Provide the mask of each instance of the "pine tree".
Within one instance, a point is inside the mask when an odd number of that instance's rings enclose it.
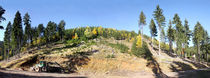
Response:
[[[12,31],[12,38],[11,36],[12,40],[12,47],[14,51],[16,51],[17,54],[20,50],[22,45],[23,36],[22,21],[21,15],[19,11],[17,11],[17,12],[14,19]]]
[[[182,57],[184,53],[183,48],[184,50],[184,43],[185,39],[184,36],[185,32],[184,34],[184,28],[181,21],[179,16],[177,15],[179,14],[175,14],[173,20],[173,24],[175,24],[176,32],[176,39],[175,37],[177,49],[177,53]]]
[[[6,20],[2,15],[5,13],[5,9],[3,9],[0,5],[0,24],[2,20]]]
[[[194,28],[194,32],[193,41],[196,46],[197,50],[197,60],[200,61],[200,56],[201,52],[200,54],[200,48],[201,42],[204,38],[203,37],[204,30],[202,26],[198,21]]]
[[[11,48],[11,44],[10,46],[11,40],[11,36],[12,26],[10,20],[8,24],[7,23],[6,31],[4,33],[4,51],[5,49],[4,53],[4,55],[5,53],[4,58],[8,58],[10,56],[8,55]]]
[[[49,21],[45,30],[44,34],[45,38],[47,41],[47,42],[50,41],[54,40],[56,36],[57,28],[57,27],[56,23],[55,23],[51,21]]]
[[[184,23],[185,21],[184,28],[184,37],[183,35],[184,39],[184,48],[185,50],[189,48],[188,44],[189,46],[189,43],[191,35],[191,30],[189,28],[188,22],[186,18],[185,20]],[[185,56],[186,52],[186,50],[184,53]]]
[[[172,47],[173,49],[172,45],[173,47],[173,42],[175,39],[175,29],[172,28],[172,23],[170,19],[169,21],[169,26],[167,31],[167,35],[169,42],[169,50],[171,54],[172,52]]]
[[[60,38],[60,40],[63,40],[64,35],[65,33],[64,34],[65,26],[65,21],[63,20],[61,20],[58,26],[58,31]]]
[[[162,26],[166,25],[165,24],[165,18],[163,14],[163,10],[158,6],[160,5],[157,5],[156,10],[155,10],[153,15],[158,25],[159,29],[159,56],[160,54],[160,50],[161,52],[160,46],[161,35],[160,37],[161,33]]]
[[[23,20],[25,27],[25,35],[27,43],[29,42],[27,41],[31,41],[32,44],[32,36],[31,23],[30,17],[28,13],[26,13],[23,19]]]
[[[142,10],[139,17],[139,28],[142,30],[141,35],[141,39],[144,39],[143,38],[143,26],[146,25],[146,18]],[[142,43],[144,42],[141,42],[141,47],[142,45]],[[140,40],[142,41],[144,40]]]
[[[157,36],[157,31],[155,23],[153,19],[152,18],[149,26],[150,28],[150,32],[152,40],[152,48],[153,46],[153,38]]]
[[[201,54],[206,55],[202,58],[205,60],[205,57],[207,62],[208,62],[208,56],[210,49],[210,38],[207,31],[205,30],[203,34],[203,40],[201,42],[201,50],[203,53]]]
[[[41,37],[43,33],[45,28],[44,28],[43,24],[39,24],[38,27],[38,28],[37,32],[39,37]]]
[[[184,34],[185,40],[185,45],[184,43],[186,49],[187,47],[188,49],[189,42],[191,35],[191,30],[189,28],[188,22],[186,18],[185,20],[184,28],[185,36]]]
[[[39,35],[38,36],[38,31],[37,27],[32,27],[31,30],[31,34],[33,35],[32,38],[33,41],[33,45],[36,45],[37,43],[37,39]]]

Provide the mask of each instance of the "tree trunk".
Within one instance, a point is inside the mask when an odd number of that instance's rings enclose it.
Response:
[[[142,24],[142,29],[141,40],[141,47],[143,43],[143,26]]]
[[[200,49],[198,43],[197,45],[197,53],[198,51],[197,59],[199,63],[200,61]]]
[[[159,42],[159,54],[157,55],[160,55],[160,50],[161,52],[160,45],[161,35],[160,37],[161,33],[161,29],[159,24],[159,40],[158,38]]]
[[[207,64],[208,62],[208,52],[207,55],[207,59],[206,57],[207,60]]]
[[[152,38],[152,44],[151,42],[152,49],[153,51],[153,36],[151,36]]]
[[[169,52],[172,53],[172,41],[173,40],[169,39]]]

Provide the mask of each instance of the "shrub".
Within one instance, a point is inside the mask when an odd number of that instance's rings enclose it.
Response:
[[[93,36],[93,34],[90,27],[87,27],[84,33],[87,38],[91,39]]]
[[[125,53],[128,52],[129,48],[125,45],[121,43],[113,44],[114,43],[109,43],[108,45],[114,48],[119,49],[121,53]]]
[[[151,58],[152,55],[149,49],[148,48],[147,44],[145,44],[147,43],[143,41],[142,47],[137,47],[136,42],[137,42],[136,38],[133,43],[131,51],[133,51],[131,53],[136,56],[139,57],[141,57],[147,59],[151,59],[152,57]]]
[[[110,54],[105,57],[106,58],[115,58],[114,54]]]

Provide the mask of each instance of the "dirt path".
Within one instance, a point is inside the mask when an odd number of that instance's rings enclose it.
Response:
[[[0,78],[89,78],[86,76],[79,75],[75,73],[76,74],[67,74],[53,73],[41,73],[33,72],[25,71],[11,70],[4,70],[0,69]]]
[[[0,78],[157,78],[152,74],[145,73],[143,72],[130,72],[126,74],[123,75],[118,73],[119,74],[115,74],[101,75],[102,76],[96,75],[82,75],[75,73],[71,74],[67,74],[51,73],[41,73],[25,71],[12,70],[8,70],[0,69]],[[167,74],[169,78],[209,78],[210,76],[210,70],[208,69],[199,69],[197,70],[193,70],[177,72],[169,72],[165,74]]]

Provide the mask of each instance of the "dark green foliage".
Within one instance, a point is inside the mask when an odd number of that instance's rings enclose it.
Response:
[[[38,26],[37,33],[38,31],[38,36],[41,37],[44,32],[44,28],[45,29],[43,25],[44,24],[39,24]]]
[[[188,22],[185,18],[184,31],[185,33],[184,37],[185,41],[184,39],[185,44],[185,48],[188,48],[189,43],[191,35],[192,35],[191,30],[189,28]]]
[[[151,37],[153,37],[157,36],[157,29],[155,23],[153,19],[151,19],[150,24],[149,26],[150,30]]]
[[[23,19],[23,20],[25,27],[25,34],[24,34],[27,42],[28,41],[30,40],[32,44],[32,36],[31,23],[30,17],[28,13],[26,13]]]
[[[180,16],[179,18],[178,14],[175,14],[173,20],[173,24],[175,24],[176,32],[175,37],[177,49],[177,53],[181,56],[183,56],[183,51],[184,45],[183,47],[185,39],[184,38],[185,34],[184,36],[184,28],[181,21]]]
[[[160,5],[157,5],[156,10],[155,10],[153,15],[158,25],[159,29],[159,56],[160,54],[160,49],[161,51],[160,47],[161,35],[160,30],[161,32],[162,26],[166,25],[165,24],[165,18],[163,14],[163,10],[158,6]]]
[[[64,36],[65,32],[64,34],[65,26],[65,21],[63,20],[62,19],[58,25],[58,33],[61,41],[62,39],[63,41]]]
[[[174,29],[173,29],[171,20],[169,20],[169,26],[167,31],[167,35],[169,42],[169,51],[172,52],[173,41],[175,40],[175,34],[176,30]]]
[[[19,11],[17,11],[17,12],[14,19],[12,31],[12,37],[11,35],[12,41],[12,46],[13,50],[17,51],[18,52],[19,52],[22,44],[23,36],[22,21],[21,15]]]
[[[200,49],[200,45],[202,44],[200,44],[203,39],[204,39],[203,36],[204,30],[200,23],[198,21],[196,25],[195,24],[194,32],[193,41],[196,46],[197,50],[197,54],[198,58],[197,56],[198,60],[199,62],[200,60],[200,54],[201,56]]]
[[[51,41],[57,40],[56,39],[57,26],[55,22],[49,21],[46,28],[44,32],[44,37],[46,38],[46,42]]]
[[[2,20],[6,20],[2,15],[5,13],[5,9],[3,9],[0,5],[0,24]]]
[[[7,58],[8,57],[3,57],[5,56],[4,47],[4,42],[2,41],[0,41],[0,60]]]
[[[33,41],[36,41],[38,37],[39,36],[37,27],[32,27],[31,30],[32,37]]]
[[[4,34],[4,51],[5,49],[4,53],[5,57],[6,57],[10,56],[8,55],[11,48],[11,40],[12,26],[10,20],[9,23],[7,25],[6,30]]]
[[[155,10],[153,15],[155,19],[158,24],[159,28],[162,28],[160,27],[165,25],[165,18],[163,14],[163,10],[158,6],[160,5],[157,5],[156,10]]]
[[[119,49],[121,53],[128,53],[129,48],[125,45],[121,43],[114,44],[112,43],[107,44],[113,48],[118,49]]]

